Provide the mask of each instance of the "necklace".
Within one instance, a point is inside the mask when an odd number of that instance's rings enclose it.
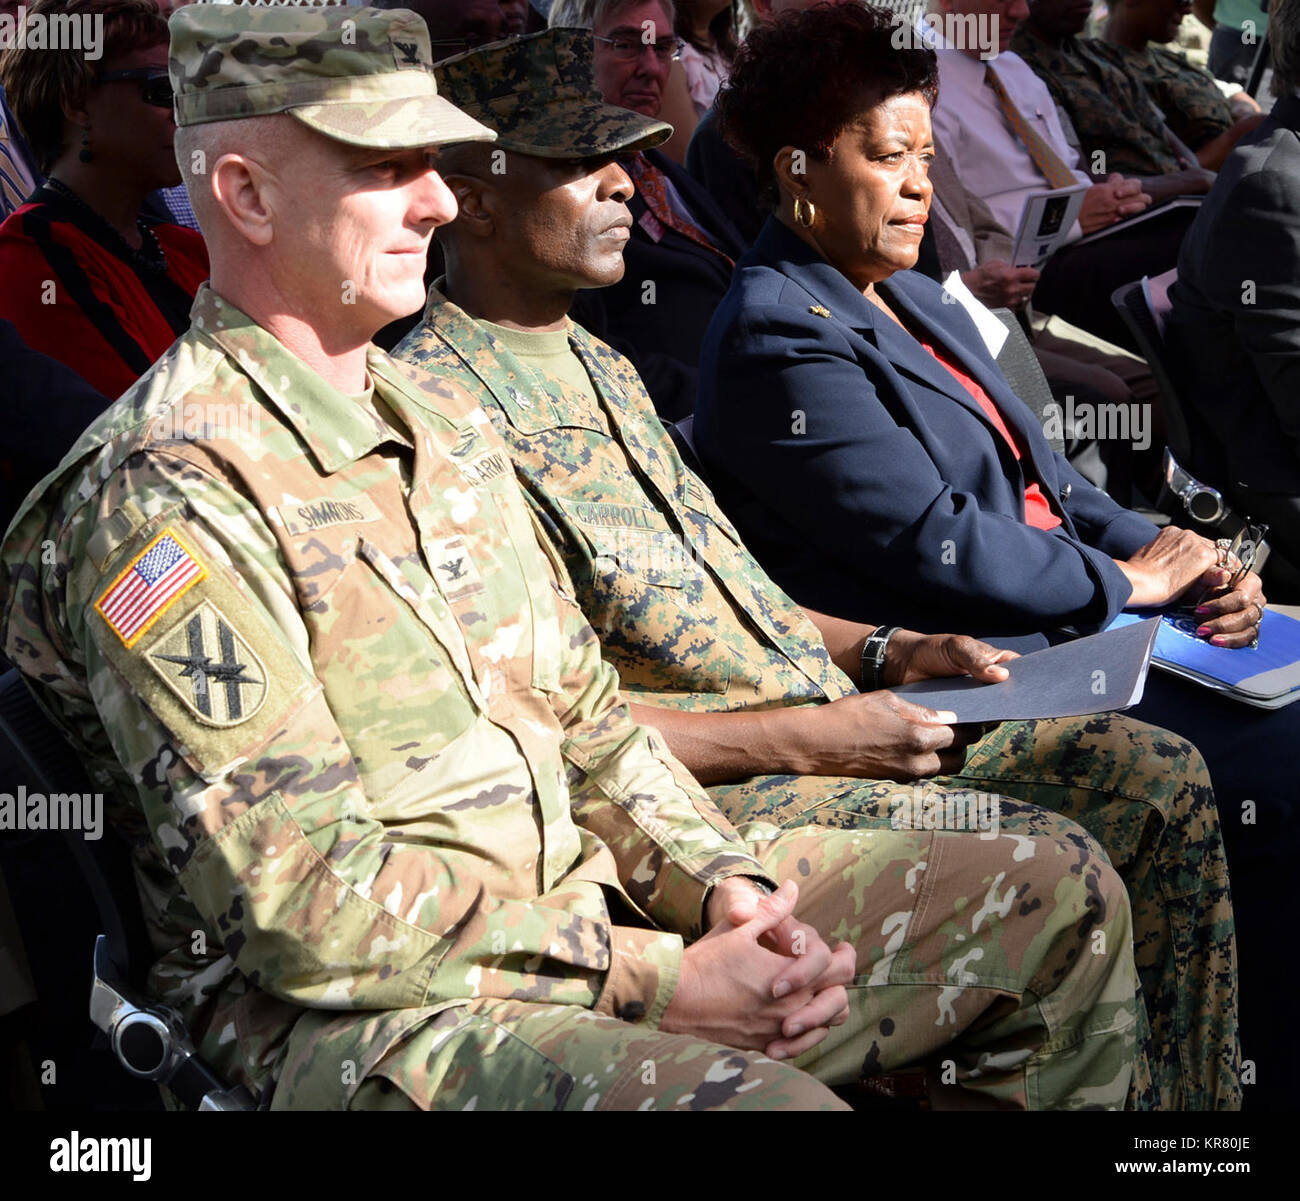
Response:
[[[96,229],[101,238],[137,269],[165,275],[167,263],[165,253],[150,224],[142,218],[137,218],[137,227],[142,239],[142,247],[132,248],[122,235],[78,194],[57,178],[48,177],[45,186],[72,203],[79,209]]]

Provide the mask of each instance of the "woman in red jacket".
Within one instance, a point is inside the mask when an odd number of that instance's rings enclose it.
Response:
[[[209,273],[203,238],[194,231],[140,214],[144,198],[153,190],[178,184],[181,178],[172,147],[174,128],[167,68],[168,28],[155,0],[40,0],[29,9],[28,21],[46,22],[51,12],[102,19],[101,55],[92,61],[80,48],[13,47],[0,58],[0,72],[11,107],[48,180],[0,225],[0,318],[11,321],[29,346],[70,366],[107,397],[117,397],[133,383],[189,325],[189,309],[196,289]]]

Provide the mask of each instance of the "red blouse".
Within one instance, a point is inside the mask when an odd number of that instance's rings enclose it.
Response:
[[[188,310],[198,286],[209,275],[208,256],[201,234],[176,224],[158,223],[152,227],[167,258],[166,274],[141,273],[82,226],[78,209],[55,198],[44,202],[38,198],[18,208],[0,226],[0,317],[12,322],[27,345],[69,366],[111,400],[125,392],[189,325]]]
[[[1018,462],[1022,457],[1021,451],[998,410],[990,398],[980,385],[949,358],[922,340],[922,347],[950,372],[967,393],[972,397],[992,422],[1012,451]],[[1052,511],[1048,500],[1037,482],[1031,482],[1026,488],[1024,521],[1031,527],[1048,531],[1061,525],[1061,518]]]

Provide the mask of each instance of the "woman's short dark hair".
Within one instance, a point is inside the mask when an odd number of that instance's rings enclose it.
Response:
[[[37,159],[41,171],[47,174],[63,151],[65,111],[83,107],[102,64],[129,52],[169,43],[169,28],[155,0],[39,0],[28,7],[28,16],[62,14],[75,15],[80,29],[83,14],[102,19],[102,40],[100,58],[89,62],[80,49],[10,48],[0,58],[0,77],[18,125]]]
[[[1288,96],[1300,86],[1300,4],[1295,0],[1271,0],[1268,20],[1268,32],[1273,70],[1272,91],[1276,97]]]
[[[761,199],[774,208],[778,198],[773,159],[782,146],[793,146],[824,160],[839,133],[862,111],[895,95],[919,92],[932,107],[938,96],[937,56],[891,11],[852,4],[820,4],[801,12],[788,11],[772,24],[756,28],[742,44],[731,69],[729,81],[717,96],[717,118],[722,136],[756,171]]]

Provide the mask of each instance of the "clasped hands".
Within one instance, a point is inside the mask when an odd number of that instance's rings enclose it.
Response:
[[[769,897],[745,877],[730,877],[719,882],[710,892],[706,916],[709,932],[684,950],[678,985],[659,1027],[667,1033],[684,1033],[743,1050],[759,1050],[774,1059],[792,1059],[815,1046],[848,1017],[847,987],[856,973],[856,954],[848,942],[830,948],[814,928],[794,917],[799,887],[789,879]]]

